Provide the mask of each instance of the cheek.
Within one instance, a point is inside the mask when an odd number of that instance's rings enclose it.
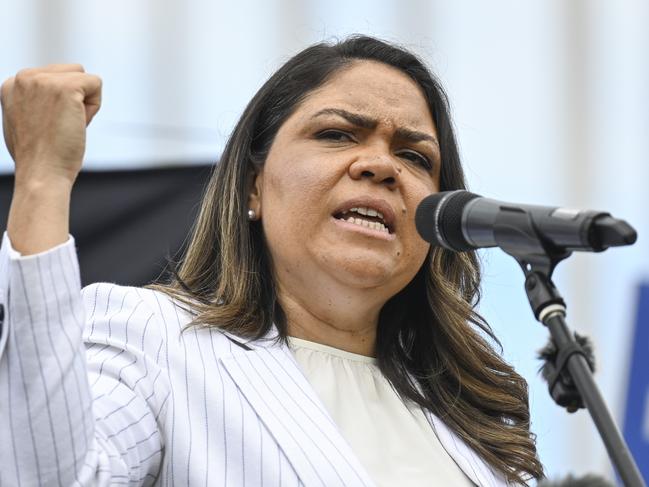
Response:
[[[279,215],[289,213],[293,214],[308,215],[319,209],[324,202],[323,198],[331,187],[333,174],[323,170],[325,167],[322,161],[302,155],[293,157],[284,157],[280,160],[275,160],[267,167],[262,192],[262,204],[266,204],[267,210]]]
[[[417,238],[413,252],[415,256],[413,260],[417,263],[416,268],[419,269],[423,263],[430,249],[430,245],[421,238]]]
[[[426,197],[433,193],[438,192],[433,182],[425,184],[413,185],[413,190],[407,194],[406,205],[406,210],[408,235],[406,247],[408,252],[413,260],[421,264],[425,258],[430,248],[430,244],[422,239],[416,228],[415,219],[416,210],[420,202]]]
[[[407,261],[412,263],[413,266],[419,267],[430,249],[430,244],[422,239],[419,235],[413,222],[409,224],[408,234],[403,243],[404,245],[403,250]]]
[[[315,231],[325,212],[330,186],[327,175],[311,168],[315,164],[307,164],[304,160],[292,161],[285,159],[280,170],[270,170],[265,175],[261,201],[262,211],[262,218],[267,237],[275,241],[300,242]]]

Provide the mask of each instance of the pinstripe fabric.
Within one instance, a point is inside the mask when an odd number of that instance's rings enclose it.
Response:
[[[180,333],[191,317],[164,295],[148,290],[105,284],[90,285],[81,292],[73,240],[38,256],[20,257],[11,250],[6,236],[0,254],[0,302],[6,306],[0,349],[0,486],[67,485],[316,486],[373,486],[373,482],[339,432],[285,345],[269,339],[241,345],[237,338],[215,329],[191,329]],[[428,416],[443,444],[473,481],[482,486],[505,485],[484,462],[434,416]]]

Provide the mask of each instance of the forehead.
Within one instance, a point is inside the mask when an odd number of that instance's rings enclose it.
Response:
[[[308,117],[324,107],[344,108],[367,115],[390,125],[406,126],[413,129],[435,132],[432,116],[422,90],[415,81],[399,70],[391,66],[374,61],[356,61],[337,72],[323,85],[309,94],[297,110],[295,115]]]

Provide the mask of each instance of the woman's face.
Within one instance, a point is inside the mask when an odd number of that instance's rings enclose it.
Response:
[[[324,85],[310,94],[279,129],[264,166],[256,178],[250,205],[260,216],[280,287],[289,283],[292,288],[335,285],[377,293],[384,302],[404,287],[415,275],[425,259],[430,246],[418,236],[414,221],[415,210],[421,199],[439,189],[440,155],[436,130],[422,91],[414,81],[396,69],[378,62],[358,61],[338,72]]]

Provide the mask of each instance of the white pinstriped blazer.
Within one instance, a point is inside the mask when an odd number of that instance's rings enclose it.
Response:
[[[0,486],[62,485],[321,486],[374,486],[372,482],[300,370],[287,346],[269,340],[247,342],[216,329],[193,329],[180,333],[191,317],[166,296],[156,291],[98,283],[81,291],[73,240],[38,256],[20,257],[11,249],[6,235],[0,253],[0,303],[5,308],[0,340]],[[467,475],[479,486],[507,486],[499,476],[434,415],[427,415],[443,446]]]

